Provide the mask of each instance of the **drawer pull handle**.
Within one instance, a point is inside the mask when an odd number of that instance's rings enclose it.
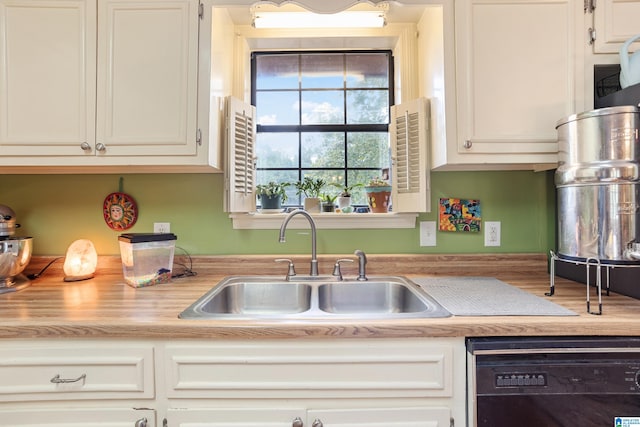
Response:
[[[142,419],[137,420],[134,425],[134,427],[147,427],[148,423],[148,421],[146,418],[142,418]]]
[[[58,374],[50,380],[50,382],[55,384],[72,383],[78,382],[82,380],[83,382],[86,378],[86,374],[83,374],[79,377],[74,379],[70,379],[60,378],[60,375]]]

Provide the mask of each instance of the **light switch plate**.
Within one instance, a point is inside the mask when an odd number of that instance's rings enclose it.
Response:
[[[436,246],[436,221],[420,221],[420,246]]]

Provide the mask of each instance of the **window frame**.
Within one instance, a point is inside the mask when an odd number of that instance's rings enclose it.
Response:
[[[347,92],[357,90],[380,90],[380,88],[349,88],[344,80],[341,88],[309,89],[313,90],[341,90],[345,93],[344,102],[345,119],[343,124],[303,124],[299,123],[295,125],[256,125],[257,134],[262,133],[284,133],[289,132],[298,134],[298,167],[282,167],[278,168],[256,167],[256,181],[260,170],[275,170],[296,172],[298,182],[304,177],[305,173],[316,171],[341,171],[344,178],[344,185],[352,185],[348,179],[350,171],[380,171],[374,175],[381,176],[382,170],[390,170],[392,161],[389,157],[389,164],[379,167],[350,167],[348,163],[348,133],[365,132],[383,133],[389,138],[391,114],[391,108],[395,103],[395,82],[394,57],[392,49],[364,49],[335,50],[287,50],[265,51],[253,51],[250,58],[251,80],[250,94],[251,98],[251,105],[256,106],[258,89],[257,84],[257,57],[262,56],[293,55],[321,55],[333,54],[340,55],[384,54],[387,58],[388,81],[386,89],[388,94],[388,121],[385,125],[380,123],[364,124],[347,124]],[[302,163],[302,146],[301,135],[306,132],[312,133],[332,132],[344,134],[344,161],[342,167],[305,167]],[[287,203],[285,207],[302,206],[302,195],[292,203]],[[300,78],[298,88],[290,90],[298,94],[299,101],[306,88],[300,87]],[[346,73],[346,61],[343,61],[343,73]],[[356,206],[366,206],[366,204],[360,204]],[[301,72],[299,63],[299,77]]]

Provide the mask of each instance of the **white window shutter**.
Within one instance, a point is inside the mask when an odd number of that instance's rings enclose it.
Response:
[[[255,107],[234,97],[226,97],[225,120],[226,130],[225,153],[225,211],[235,213],[256,211],[255,183],[256,175],[255,165],[256,159],[255,145],[256,129],[256,111]]]
[[[391,141],[392,167],[392,181],[393,189],[392,196],[393,212],[429,212],[431,208],[430,197],[430,175],[428,159],[429,119],[429,104],[427,98],[420,98],[391,107],[390,137]]]

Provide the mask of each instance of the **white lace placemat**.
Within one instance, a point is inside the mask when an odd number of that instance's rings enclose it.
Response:
[[[454,315],[459,316],[576,316],[576,313],[548,300],[527,292],[494,278],[486,277],[424,277],[411,279],[416,283],[422,286],[429,294]]]

